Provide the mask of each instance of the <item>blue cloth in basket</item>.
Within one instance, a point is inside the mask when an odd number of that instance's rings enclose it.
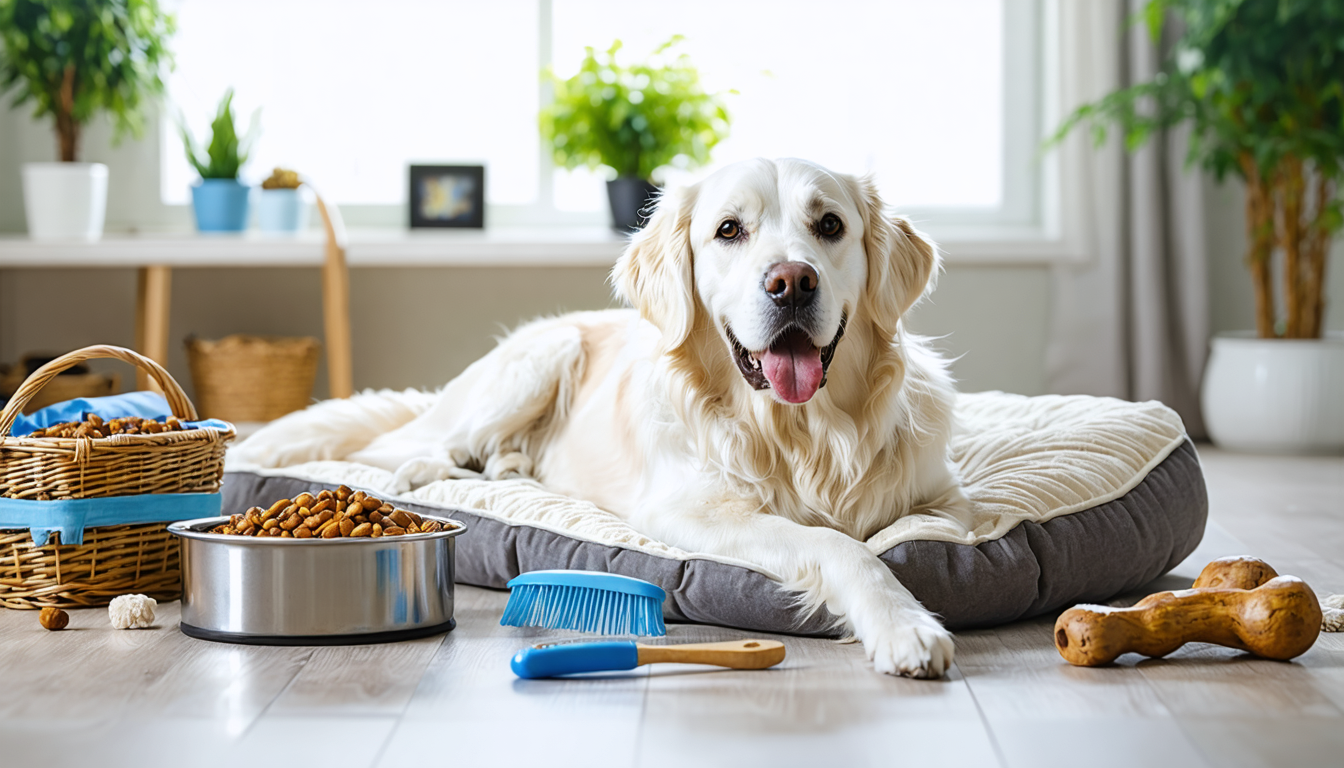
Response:
[[[178,521],[195,518],[219,516],[221,508],[221,493],[182,493],[42,501],[27,499],[0,498],[0,529],[29,529],[36,547],[46,545],[51,532],[59,531],[61,544],[82,544],[85,527]],[[46,407],[27,416],[19,415],[11,429],[10,436],[23,437],[36,430],[64,422],[81,421],[90,413],[95,413],[105,420],[133,416],[150,419],[163,420],[172,415],[171,408],[163,396],[155,392],[141,391],[114,396],[74,399]],[[184,426],[229,429],[227,422],[212,419],[193,422],[183,422]]]
[[[131,496],[41,501],[26,499],[0,498],[0,529],[29,528],[36,547],[45,545],[52,531],[59,531],[61,544],[82,544],[85,527],[175,521],[220,515],[222,499],[221,493],[184,493],[179,494],[148,494]]]
[[[105,420],[134,416],[148,419],[163,420],[172,415],[171,407],[163,396],[155,392],[140,391],[113,396],[78,398],[51,405],[26,416],[19,414],[9,434],[15,437],[23,437],[36,430],[62,423],[84,420],[88,414],[95,413]],[[221,421],[212,419],[193,422],[182,422],[187,425],[225,429],[230,426]]]

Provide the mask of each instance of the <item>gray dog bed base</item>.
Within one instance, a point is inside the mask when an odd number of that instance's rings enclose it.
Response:
[[[879,556],[928,609],[940,615],[951,630],[991,626],[1043,614],[1080,602],[1101,602],[1157,578],[1183,560],[1201,541],[1207,514],[1207,495],[1194,445],[1183,441],[1123,495],[1093,507],[1039,522],[1022,521],[998,538],[973,545],[934,540],[913,540],[895,544]],[[665,557],[636,549],[593,541],[545,527],[514,523],[474,509],[404,499],[397,503],[418,512],[450,516],[468,525],[469,533],[458,539],[456,571],[458,582],[499,589],[520,572],[558,568],[604,571],[641,578],[663,587],[668,593],[664,614],[669,620],[723,625],[758,631],[824,636],[837,634],[832,617],[824,613],[807,616],[796,608],[794,598],[766,574],[718,559]],[[223,489],[225,511],[238,511],[314,488],[333,488],[337,484],[265,471],[237,470],[226,474]]]
[[[933,541],[911,541],[899,544],[879,556],[925,606],[941,615],[951,629],[991,626],[1040,615],[1082,602],[1102,602],[1147,583],[1171,570],[1195,549],[1203,537],[1208,508],[1206,489],[1195,448],[1188,440],[1153,469],[1136,487],[1117,499],[1086,510],[1040,522],[1023,522],[998,539],[972,546]]]

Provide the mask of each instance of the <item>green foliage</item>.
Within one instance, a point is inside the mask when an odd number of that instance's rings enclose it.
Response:
[[[109,111],[114,123],[114,141],[128,132],[139,137],[144,127],[143,110],[147,99],[162,93],[161,71],[172,64],[166,45],[176,26],[173,17],[161,11],[157,0],[0,0],[0,93],[13,91],[12,107],[34,103],[34,117],[54,116],[60,134],[63,159],[72,161],[79,128],[100,111]]]
[[[616,40],[600,60],[590,46],[578,74],[565,81],[545,72],[555,86],[555,102],[540,113],[541,134],[552,146],[555,163],[566,168],[608,166],[619,176],[650,180],[655,170],[668,165],[690,169],[708,164],[711,151],[727,134],[730,117],[720,95],[706,93],[700,83],[699,74],[685,53],[674,57],[666,52],[683,39],[678,34],[656,49],[649,60],[626,67],[615,61],[622,42]]]
[[[212,136],[203,156],[184,121],[180,121],[181,136],[188,160],[203,179],[236,179],[242,166],[247,160],[256,129],[256,114],[254,113],[252,126],[247,135],[240,138],[236,131],[234,114],[232,106],[233,90],[229,89],[221,101],[211,125]]]
[[[1344,223],[1338,191],[1344,178],[1344,0],[1151,0],[1137,16],[1155,42],[1169,50],[1156,77],[1078,108],[1063,124],[1049,143],[1056,143],[1081,124],[1088,123],[1098,145],[1116,128],[1131,152],[1156,132],[1184,122],[1192,127],[1187,163],[1198,163],[1221,179],[1231,172],[1246,181],[1248,261],[1255,286],[1257,331],[1262,337],[1317,338],[1322,333],[1329,241]],[[1279,320],[1270,267],[1276,251],[1283,255],[1283,289],[1286,318]]]
[[[1166,31],[1176,32],[1168,55],[1155,79],[1112,93],[1073,112],[1051,141],[1056,142],[1081,123],[1089,123],[1096,143],[1104,141],[1110,128],[1118,129],[1130,151],[1142,145],[1155,131],[1189,121],[1194,125],[1189,160],[1202,165],[1221,178],[1230,173],[1245,176],[1244,156],[1251,158],[1265,178],[1288,156],[1310,162],[1329,178],[1339,177],[1344,156],[1344,0],[1152,0],[1140,15],[1155,41]],[[1174,31],[1166,26],[1172,18],[1180,23]]]

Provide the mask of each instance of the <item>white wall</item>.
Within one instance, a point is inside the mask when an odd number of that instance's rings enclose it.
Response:
[[[356,387],[438,386],[489,350],[502,331],[538,314],[610,306],[604,268],[495,269],[485,268],[416,269],[356,269],[352,271],[352,320]],[[953,367],[965,390],[996,388],[1033,394],[1044,392],[1043,362],[1047,281],[1037,269],[952,269],[945,277],[933,301],[918,310],[911,326],[921,333],[948,336],[938,344],[952,355],[964,355]],[[25,269],[4,271],[0,277],[0,359],[13,360],[26,350],[62,351],[98,342],[133,346],[135,272],[124,269],[68,271]],[[321,336],[320,286],[316,269],[179,269],[174,271],[169,370],[185,385],[189,380],[182,340],[190,334],[213,339],[233,332]],[[319,376],[318,393],[325,392],[325,374]]]

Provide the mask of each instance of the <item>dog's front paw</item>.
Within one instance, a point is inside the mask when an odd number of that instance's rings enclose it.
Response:
[[[520,452],[505,453],[495,454],[488,459],[482,474],[489,480],[526,479],[532,477],[533,467],[533,462],[531,458]]]
[[[952,663],[954,651],[953,636],[930,615],[906,611],[898,622],[863,639],[865,648],[877,671],[887,674],[919,678],[937,678],[942,676]]]
[[[407,461],[396,470],[393,477],[392,486],[395,493],[402,494],[436,481],[450,478],[460,470],[453,462],[440,459],[428,458],[419,458]]]

